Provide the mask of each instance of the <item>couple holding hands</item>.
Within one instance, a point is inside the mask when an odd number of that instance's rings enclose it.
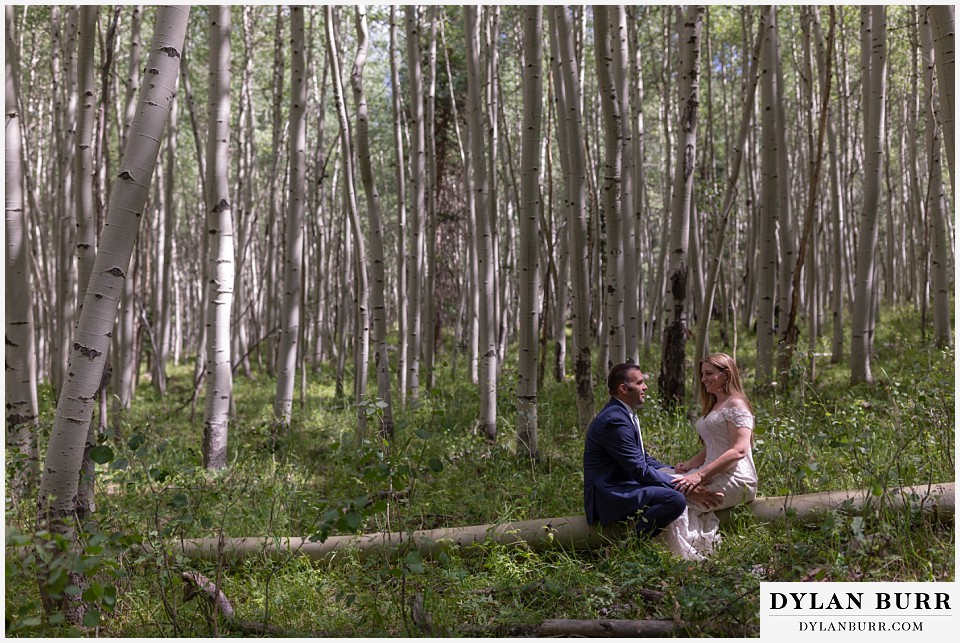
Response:
[[[611,369],[607,383],[611,398],[590,424],[586,436],[583,460],[584,472],[584,502],[587,523],[604,525],[637,516],[636,531],[642,537],[662,536],[671,551],[685,559],[704,560],[720,541],[719,524],[715,511],[751,501],[756,497],[757,477],[751,450],[754,418],[751,406],[743,391],[735,361],[725,353],[714,353],[701,360],[699,395],[703,413],[695,425],[704,448],[692,458],[671,468],[650,456],[645,449],[636,410],[643,404],[647,387],[640,367],[631,363],[618,364]]]

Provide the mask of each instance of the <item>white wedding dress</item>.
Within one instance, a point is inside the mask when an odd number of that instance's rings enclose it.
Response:
[[[670,551],[686,559],[704,560],[720,542],[719,520],[714,511],[753,501],[756,496],[757,486],[757,476],[750,448],[731,470],[716,475],[705,487],[710,490],[722,492],[724,496],[719,506],[709,509],[690,500],[682,515],[665,528],[661,535]],[[696,428],[704,443],[706,452],[704,465],[710,463],[731,447],[726,422],[731,422],[734,426],[754,429],[754,417],[748,410],[740,408],[726,408],[719,410],[714,410],[697,421]]]

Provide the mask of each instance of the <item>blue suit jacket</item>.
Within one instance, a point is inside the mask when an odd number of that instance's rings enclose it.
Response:
[[[625,406],[613,397],[590,424],[587,431],[583,458],[584,476],[584,506],[588,524],[606,524],[622,520],[632,515],[652,500],[651,488],[673,488],[672,477],[657,470],[665,465],[649,455],[642,449],[639,435]]]

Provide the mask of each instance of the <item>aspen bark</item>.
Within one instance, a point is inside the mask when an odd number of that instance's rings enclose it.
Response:
[[[870,356],[873,334],[875,330],[873,319],[873,298],[876,287],[875,272],[879,215],[880,187],[886,119],[885,112],[886,82],[886,8],[880,7],[861,7],[861,33],[862,47],[870,54],[864,57],[863,82],[864,130],[864,195],[857,244],[856,276],[851,335],[851,382],[871,381]]]
[[[228,182],[230,118],[231,7],[219,5],[210,9],[209,35],[210,39],[206,183],[206,231],[210,242],[207,261],[207,296],[206,325],[208,330],[206,360],[206,389],[202,451],[204,468],[221,469],[227,465],[227,439],[232,392],[231,345],[231,323],[235,273],[235,239]]]
[[[417,7],[408,5],[404,7],[407,38],[407,57],[410,92],[410,111],[412,126],[411,147],[410,151],[413,186],[413,200],[408,223],[408,241],[406,266],[408,291],[407,350],[406,366],[407,370],[407,395],[412,404],[419,402],[420,390],[421,347],[422,338],[421,295],[420,289],[422,254],[422,231],[425,212],[425,189],[426,165],[423,84]]]
[[[770,11],[770,19],[765,30],[761,70],[761,165],[762,169],[760,223],[757,239],[759,248],[758,291],[756,303],[757,343],[756,381],[759,386],[767,386],[773,377],[775,294],[778,262],[777,257],[776,230],[779,210],[778,191],[780,187],[778,176],[776,129],[778,125],[775,105],[776,89],[776,66],[773,56],[776,49],[773,45],[777,37],[776,7]]]
[[[935,51],[935,62],[937,69],[937,82],[941,107],[939,114],[946,147],[949,172],[951,180],[951,192],[955,194],[955,132],[954,128],[955,108],[955,75],[954,64],[955,54],[954,33],[955,7],[951,5],[931,5],[928,10],[933,31],[933,43]]]
[[[56,235],[58,256],[56,269],[57,285],[52,347],[51,381],[55,394],[59,395],[66,377],[77,318],[77,308],[75,292],[77,286],[76,235],[76,220],[75,201],[69,197],[74,191],[73,158],[75,151],[75,123],[77,108],[76,69],[76,40],[78,7],[66,9],[66,20],[61,20],[59,9],[53,9],[53,90],[55,103],[54,130],[57,158],[55,208],[57,215]],[[64,35],[66,57],[62,73],[59,52],[61,38],[60,26],[66,24]],[[58,87],[62,80],[64,87]]]
[[[700,39],[705,6],[690,6],[684,15],[681,36],[681,72],[678,98],[681,114],[677,136],[676,165],[671,213],[670,255],[669,259],[667,296],[664,317],[663,343],[659,382],[663,403],[668,409],[684,403],[685,391],[684,356],[688,323],[686,308],[689,270],[688,235],[693,199],[694,170],[696,161],[700,70]]]
[[[374,359],[377,374],[378,394],[383,404],[380,428],[380,435],[385,438],[391,437],[394,431],[390,383],[390,371],[387,347],[387,337],[383,229],[380,207],[380,199],[373,173],[368,128],[367,102],[364,92],[362,77],[367,54],[368,34],[365,9],[358,6],[356,10],[356,21],[358,36],[358,50],[351,77],[351,83],[357,116],[357,132],[358,164],[366,198],[370,240],[370,262],[373,278],[371,290],[373,329],[376,348]]]
[[[941,143],[937,126],[946,119],[938,113],[947,106],[938,102],[934,89],[933,76],[935,55],[930,16],[931,7],[920,25],[924,70],[924,101],[927,118],[926,127],[926,143],[929,173],[926,207],[931,234],[931,274],[930,285],[932,292],[934,319],[934,338],[939,347],[949,347],[953,341],[950,317],[950,274],[947,248],[950,241],[947,233],[946,214],[947,209],[942,178]],[[938,65],[937,72],[942,70]]]
[[[356,277],[354,311],[355,330],[354,399],[357,406],[357,443],[361,442],[365,435],[367,417],[363,402],[366,396],[369,336],[369,310],[368,306],[369,290],[365,242],[359,216],[355,183],[356,175],[353,163],[354,153],[353,140],[345,104],[339,54],[334,21],[334,9],[328,5],[325,9],[327,48],[332,74],[334,101],[339,123],[345,186],[344,198],[354,246],[353,266]]]
[[[76,541],[75,525],[66,519],[75,514],[78,478],[88,426],[93,413],[94,395],[99,387],[109,343],[109,336],[118,307],[120,290],[127,273],[156,162],[171,101],[175,92],[189,8],[184,6],[158,8],[155,31],[146,67],[150,80],[141,90],[137,112],[131,127],[128,147],[120,164],[118,179],[113,185],[99,250],[97,254],[70,356],[70,365],[57,407],[40,484],[37,526],[64,535],[70,544]]]
[[[436,247],[437,239],[437,146],[435,134],[435,95],[437,68],[436,62],[437,36],[437,5],[432,5],[427,8],[426,17],[429,27],[426,67],[426,82],[424,100],[424,120],[426,176],[424,185],[426,210],[423,214],[424,248],[423,264],[422,341],[422,370],[426,380],[425,384],[428,390],[435,388],[435,355],[436,351],[437,315],[435,286],[437,267]]]
[[[624,242],[622,216],[622,119],[621,106],[615,80],[613,49],[609,11],[606,5],[595,5],[594,10],[595,56],[604,126],[603,203],[607,229],[606,242],[605,283],[604,290],[606,294],[606,336],[603,341],[610,342],[604,371],[608,371],[613,365],[624,362],[626,358],[624,309]]]
[[[621,160],[621,230],[613,231],[622,238],[623,255],[624,321],[625,358],[639,364],[640,315],[639,292],[642,272],[637,269],[637,229],[639,222],[635,212],[634,186],[635,182],[633,124],[630,96],[629,20],[624,5],[617,5],[609,14],[612,43],[614,82],[620,114],[620,132],[619,137]]]
[[[279,338],[280,343],[277,355],[277,385],[274,406],[275,418],[283,429],[288,428],[291,422],[298,353],[302,350],[300,340],[303,294],[301,288],[301,275],[303,268],[303,241],[306,158],[306,121],[307,85],[304,49],[304,7],[291,7],[290,14],[291,44],[290,118],[289,137],[289,174],[283,279],[283,291]]]
[[[77,299],[78,307],[82,304],[96,252],[96,216],[94,198],[94,140],[97,106],[94,70],[94,58],[96,43],[96,29],[99,7],[84,4],[80,9],[79,44],[77,67],[78,76],[77,83],[80,100],[76,134],[76,151],[74,155],[74,171],[76,186],[74,192],[77,223],[76,247],[78,268]]]
[[[33,300],[33,289],[29,265],[29,249],[23,187],[23,158],[18,70],[18,53],[15,41],[14,6],[6,5],[5,10],[5,287],[5,377],[7,466],[13,470],[13,477],[9,481],[10,498],[16,504],[36,487],[39,470],[37,444],[38,416],[37,371],[33,305],[22,305]]]
[[[540,282],[538,248],[539,233],[538,226],[541,204],[539,180],[540,176],[540,144],[542,120],[542,37],[543,9],[536,4],[524,8],[524,29],[523,118],[521,148],[521,187],[519,293],[520,297],[517,432],[517,451],[533,459],[539,458],[537,414],[537,376],[539,356],[537,337],[539,314],[537,298]]]
[[[466,40],[470,142],[472,152],[471,156],[477,207],[477,217],[476,234],[480,298],[479,303],[479,323],[480,353],[479,376],[480,402],[479,425],[487,439],[491,441],[496,440],[497,426],[496,392],[497,388],[497,351],[495,326],[494,253],[492,238],[496,231],[490,229],[489,199],[494,198],[490,193],[484,144],[482,117],[483,106],[480,91],[480,23],[477,7],[464,7],[464,31]]]
[[[391,104],[393,120],[393,136],[395,156],[395,178],[397,209],[397,283],[396,300],[398,323],[398,391],[401,405],[405,404],[407,391],[407,357],[410,338],[407,328],[409,322],[406,256],[407,214],[406,205],[406,172],[403,146],[400,83],[397,60],[397,27],[396,6],[391,5],[390,12],[389,47],[391,90]]]
[[[579,69],[574,45],[572,18],[565,8],[550,8],[551,37],[556,39],[556,60],[558,111],[562,116],[566,130],[566,136],[561,138],[561,155],[567,158],[564,168],[568,218],[571,282],[571,302],[574,333],[574,374],[577,393],[578,424],[584,431],[594,415],[592,382],[589,275],[589,258],[587,236],[586,203],[587,177],[584,157],[580,95]]]

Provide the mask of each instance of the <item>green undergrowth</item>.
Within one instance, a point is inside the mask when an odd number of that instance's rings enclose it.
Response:
[[[102,636],[205,636],[236,633],[211,620],[207,604],[184,597],[180,573],[193,570],[217,580],[243,620],[267,622],[289,635],[372,636],[504,636],[534,634],[543,619],[673,619],[679,636],[754,636],[758,631],[758,594],[760,581],[941,581],[954,579],[954,524],[910,511],[894,510],[879,502],[861,516],[836,511],[815,524],[756,522],[740,509],[722,529],[724,544],[709,562],[693,563],[675,558],[660,544],[623,537],[596,551],[532,550],[523,546],[482,545],[460,550],[448,547],[430,561],[406,547],[364,559],[348,553],[335,565],[257,556],[221,565],[179,557],[171,544],[181,537],[302,536],[320,540],[332,535],[454,527],[581,514],[582,510],[582,433],[577,427],[574,382],[546,380],[538,398],[540,461],[534,463],[516,454],[516,371],[507,365],[499,380],[498,441],[490,445],[475,428],[479,398],[460,357],[457,371],[441,363],[433,389],[424,389],[418,404],[396,412],[396,433],[388,442],[375,437],[381,408],[372,398],[359,410],[369,417],[365,439],[357,439],[357,407],[335,397],[334,373],[325,368],[309,377],[304,404],[295,406],[293,425],[280,432],[273,423],[274,380],[264,374],[235,378],[236,417],[230,423],[230,465],[221,472],[206,472],[201,465],[202,397],[191,414],[193,364],[172,368],[167,397],[159,398],[143,374],[134,407],[102,438],[97,476],[97,513],[82,527],[85,555],[70,559],[47,534],[34,534],[34,502],[6,506],[6,630],[9,635],[63,635],[71,632],[57,615],[46,616],[40,608],[36,572],[38,561],[48,561],[43,581],[52,592],[75,593],[64,572],[83,570],[92,584],[83,595],[97,612],[87,624]],[[813,382],[807,353],[797,354],[794,370],[762,392],[753,378],[754,342],[741,332],[737,357],[757,415],[754,452],[762,496],[857,488],[874,490],[954,480],[954,355],[917,336],[917,316],[908,310],[885,311],[875,343],[872,384],[849,385],[849,366],[830,363],[828,338],[820,341]],[[648,448],[667,463],[687,458],[699,448],[687,411],[660,411],[654,379],[641,419]],[[50,390],[43,391],[42,445],[53,422]],[[659,360],[655,346],[641,364],[654,373]],[[601,378],[596,378],[595,407],[606,401]],[[732,350],[714,337],[713,350]]]

